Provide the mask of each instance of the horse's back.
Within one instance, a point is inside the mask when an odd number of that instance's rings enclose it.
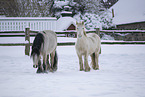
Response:
[[[95,47],[99,53],[99,50],[101,46],[101,41],[99,36],[95,33],[90,33],[88,34],[87,35],[87,36],[90,40],[90,45],[92,42],[93,47]],[[95,45],[94,46],[94,44],[95,44]]]
[[[48,53],[50,53],[56,49],[57,45],[57,36],[55,32],[50,30],[45,30],[42,32],[45,38],[44,41],[45,39],[44,44],[44,50]]]
[[[87,37],[91,39],[93,41],[97,41],[97,44],[100,45],[98,43],[102,42],[101,41],[99,36],[95,33],[90,33],[86,35],[88,36]]]

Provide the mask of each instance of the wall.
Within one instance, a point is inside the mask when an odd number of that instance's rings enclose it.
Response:
[[[145,21],[143,22],[139,22],[126,24],[121,24],[116,26],[117,29],[122,30],[122,29],[125,30],[137,30],[135,29],[141,30],[145,30]]]
[[[114,37],[115,40],[119,40],[128,41],[145,41],[145,32],[140,32],[126,33],[108,33],[104,32],[106,33],[101,32],[100,35],[101,38],[104,34],[109,35],[112,37]]]

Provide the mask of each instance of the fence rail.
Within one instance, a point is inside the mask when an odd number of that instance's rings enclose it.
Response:
[[[5,31],[0,32],[0,37],[25,37],[25,42],[27,39],[28,43],[0,43],[0,46],[25,46],[25,54],[28,55],[29,55],[30,50],[30,46],[32,46],[32,43],[30,43],[30,37],[34,37],[38,32],[39,31],[31,31],[30,28],[25,28],[25,31],[7,31],[3,32]],[[98,27],[96,30],[86,31],[88,33],[97,33],[100,37],[100,34],[105,33],[123,33],[121,34],[130,33],[145,33],[145,30],[100,30]],[[145,44],[145,41],[110,41],[106,42],[108,41],[104,41],[100,43],[103,44]],[[59,32],[57,31],[56,33],[58,36],[63,34],[65,36],[74,35],[75,38],[76,36],[76,31],[59,31]],[[61,43],[58,43],[58,46],[75,45],[75,42],[65,42]]]

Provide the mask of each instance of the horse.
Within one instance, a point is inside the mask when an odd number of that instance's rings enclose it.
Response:
[[[101,42],[100,38],[96,33],[92,33],[86,34],[85,29],[85,27],[84,22],[79,22],[81,23],[76,22],[77,39],[77,40],[75,44],[75,47],[77,55],[79,59],[80,71],[84,71],[83,70],[87,72],[88,71],[90,71],[90,68],[88,64],[88,57],[90,54],[91,58],[91,64],[93,69],[95,70],[99,70],[99,66],[98,62],[99,54],[101,46]],[[83,66],[83,62],[82,58],[84,55],[84,64]]]
[[[58,59],[56,50],[57,46],[57,36],[55,32],[50,30],[46,30],[39,32],[35,37],[35,38],[33,42],[31,54],[31,56],[33,59],[33,67],[36,68],[38,67],[37,72],[38,73],[47,73],[48,69],[51,73],[52,72],[57,70],[57,67]],[[41,58],[43,58],[43,66],[41,63]],[[49,57],[50,55],[51,59],[49,61]]]

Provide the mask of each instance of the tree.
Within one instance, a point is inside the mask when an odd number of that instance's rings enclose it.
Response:
[[[85,22],[85,26],[87,30],[92,30],[96,28],[107,29],[111,27],[112,25],[113,27],[112,18],[110,14],[111,14],[107,9],[103,14],[97,15],[99,14],[89,13],[85,13],[84,15],[80,14],[74,16],[74,18],[78,21],[84,21]]]
[[[100,1],[102,0],[74,0],[74,2],[76,2],[78,6],[78,7],[81,11],[82,14],[87,13],[91,13],[98,14],[99,13],[101,8],[103,8],[103,6]]]
[[[2,6],[3,12],[4,10],[6,16],[17,17],[41,17],[50,16],[51,12],[50,14],[51,11],[50,10],[53,4],[54,0],[42,0],[44,1],[36,0],[1,0],[0,3],[1,5],[0,6]]]

